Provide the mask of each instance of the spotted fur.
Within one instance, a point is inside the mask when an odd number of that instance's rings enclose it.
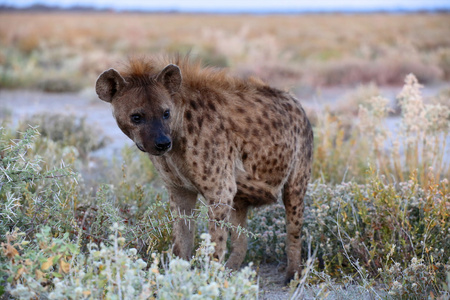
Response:
[[[202,67],[198,64],[191,63],[188,58],[162,59],[148,58],[131,60],[120,72],[112,69],[106,71],[97,79],[96,90],[99,98],[112,104],[115,118],[122,131],[134,141],[139,149],[148,153],[165,184],[170,196],[170,207],[174,211],[190,215],[193,211],[199,194],[203,196],[210,206],[209,218],[216,221],[230,221],[233,225],[246,227],[247,212],[249,207],[271,204],[282,198],[286,209],[288,267],[285,279],[290,280],[300,269],[301,234],[304,206],[303,200],[311,172],[313,145],[313,133],[308,119],[298,100],[288,93],[271,87],[256,78],[241,79],[228,75],[226,71]],[[183,221],[175,223],[173,233],[173,253],[187,260],[191,257],[195,225]],[[228,268],[239,269],[247,249],[246,237],[231,230],[231,253],[227,262]],[[228,232],[211,221],[208,228],[216,245],[214,256],[221,262],[224,257]]]

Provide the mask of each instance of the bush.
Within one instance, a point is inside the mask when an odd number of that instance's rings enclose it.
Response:
[[[27,157],[27,153],[37,139],[38,133],[35,129],[28,129],[19,141],[11,142],[6,140],[6,129],[0,129],[0,200],[1,204],[0,211],[1,218],[0,230],[4,239],[4,233],[15,227],[27,226],[27,232],[33,231],[38,224],[44,224],[54,219],[59,222],[59,218],[69,217],[71,213],[69,208],[73,193],[73,185],[77,177],[68,166],[63,165],[59,168],[46,169],[42,168],[42,161],[39,156]]]
[[[167,250],[170,233],[170,221],[163,227],[159,225],[167,221],[168,203],[161,200],[161,195],[151,188],[144,189],[139,184],[130,184],[125,176],[115,185],[103,185],[96,192],[86,190],[81,176],[73,172],[70,167],[63,162],[58,163],[61,167],[45,163],[42,157],[36,154],[36,145],[40,145],[41,149],[47,149],[48,155],[66,158],[61,152],[51,152],[56,149],[64,152],[65,147],[54,147],[54,142],[39,136],[36,129],[28,129],[19,140],[11,141],[7,140],[7,131],[2,128],[0,138],[1,170],[0,179],[0,211],[1,219],[0,226],[1,240],[5,240],[5,233],[16,227],[20,228],[30,239],[44,225],[51,227],[57,236],[69,233],[71,238],[82,234],[85,238],[83,246],[90,241],[99,243],[107,239],[110,233],[108,229],[115,222],[128,225],[125,232],[130,241],[130,245],[134,245],[143,253],[150,249]]]
[[[189,296],[231,299],[243,295],[254,297],[257,293],[257,286],[253,284],[254,272],[247,268],[232,276],[219,264],[210,260],[213,249],[208,237],[204,236],[204,240],[191,268],[190,263],[177,259],[168,258],[169,264],[159,264],[161,254],[154,254],[152,260],[148,253],[162,253],[170,247],[171,225],[179,216],[171,215],[166,197],[148,186],[144,187],[138,184],[132,184],[128,181],[126,168],[122,169],[123,174],[122,181],[116,185],[101,185],[94,194],[86,193],[80,176],[72,172],[68,165],[44,171],[42,159],[31,150],[38,144],[55,143],[39,136],[36,129],[30,128],[18,140],[8,141],[6,131],[2,129],[0,139],[1,168],[0,177],[0,212],[1,218],[0,229],[3,255],[0,259],[1,268],[0,281],[3,286],[7,284],[10,295],[23,299],[39,297],[58,298],[74,295],[78,297],[111,298],[117,294],[147,297],[155,294],[164,299],[173,289],[174,279],[178,284],[180,298]],[[142,259],[151,259],[153,263],[151,271],[145,270],[146,264]],[[186,276],[193,280],[186,283]]]
[[[340,115],[326,111],[321,115],[314,130],[315,142],[313,168],[313,176],[326,182],[336,183],[345,182],[350,180],[360,182],[365,179],[365,173],[368,163],[373,164],[386,177],[395,181],[406,181],[411,173],[417,169],[419,182],[427,182],[426,178],[430,168],[432,168],[436,179],[450,178],[450,164],[445,159],[450,153],[447,146],[450,127],[450,108],[439,104],[424,104],[420,85],[414,75],[410,74],[406,77],[404,86],[397,98],[401,113],[398,126],[394,129],[387,127],[386,122],[390,111],[389,100],[382,97],[376,96],[361,102],[357,119],[350,123],[347,113]]]
[[[220,264],[212,260],[214,249],[208,235],[202,235],[203,241],[191,263],[178,258],[152,253],[151,263],[148,264],[137,255],[137,250],[133,248],[127,249],[123,246],[126,240],[120,234],[123,228],[116,223],[111,227],[112,235],[99,247],[95,244],[88,244],[86,253],[81,252],[77,244],[68,240],[68,234],[61,238],[53,238],[49,227],[44,227],[31,243],[25,240],[17,241],[21,233],[15,232],[8,236],[8,243],[3,245],[5,254],[9,259],[2,267],[8,277],[7,291],[13,296],[22,299],[32,299],[38,297],[44,297],[50,299],[75,298],[111,299],[147,299],[151,297],[159,299],[238,299],[242,297],[256,298],[259,289],[254,283],[255,272],[248,267],[232,275]],[[26,244],[26,249],[20,248]],[[166,261],[161,261],[164,256]]]
[[[428,182],[420,185],[414,173],[408,182],[388,183],[385,177],[369,172],[366,184],[346,183],[333,186],[318,183],[310,184],[305,201],[305,209],[303,233],[303,254],[308,253],[308,240],[310,248],[317,249],[316,271],[320,269],[333,278],[342,278],[357,273],[360,280],[382,278],[388,283],[387,290],[392,293],[394,280],[403,284],[403,288],[395,294],[421,297],[430,293],[438,294],[443,292],[442,287],[446,282],[446,275],[450,270],[450,189],[447,178],[439,182],[434,182],[434,177],[430,174]],[[283,261],[285,250],[284,208],[280,203],[269,207],[255,210],[249,222],[249,228],[260,237],[254,242],[249,244],[249,255],[252,260],[264,257]]]

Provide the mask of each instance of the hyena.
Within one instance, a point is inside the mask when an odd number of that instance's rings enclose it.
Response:
[[[242,79],[229,75],[227,71],[201,67],[199,63],[191,63],[188,58],[179,58],[171,59],[132,59],[119,72],[112,68],[101,74],[96,83],[96,91],[100,99],[112,104],[113,114],[121,130],[132,140],[141,151],[146,152],[163,180],[169,194],[170,210],[187,215],[192,215],[199,194],[203,196],[209,206],[209,231],[215,246],[214,258],[223,262],[229,230],[217,225],[217,221],[230,222],[234,226],[246,227],[248,208],[271,204],[282,198],[286,212],[288,262],[286,280],[290,281],[301,268],[301,235],[304,207],[304,197],[311,172],[313,145],[313,130],[300,102],[289,93],[269,86],[257,78]],[[191,258],[195,226],[182,219],[173,224],[173,254],[187,260]],[[237,270],[243,261],[247,250],[247,237],[231,229],[231,252],[225,266]]]

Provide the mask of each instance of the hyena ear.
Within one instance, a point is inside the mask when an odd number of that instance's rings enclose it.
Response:
[[[173,64],[168,64],[157,76],[157,81],[163,84],[166,89],[172,94],[176,93],[180,89],[182,80],[181,70],[178,66]]]
[[[104,101],[111,103],[114,97],[119,94],[126,85],[127,84],[123,77],[114,69],[110,69],[105,71],[101,74],[97,80],[96,85],[96,92],[99,98]]]

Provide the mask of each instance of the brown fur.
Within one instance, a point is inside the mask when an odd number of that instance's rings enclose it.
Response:
[[[189,62],[188,58],[177,58],[169,60],[151,58],[131,60],[119,73],[112,69],[104,72],[97,81],[97,93],[102,100],[112,103],[118,125],[136,144],[141,150],[149,152],[150,158],[162,177],[169,192],[171,209],[188,215],[193,212],[198,194],[202,195],[210,206],[210,220],[229,221],[235,226],[245,226],[248,207],[275,203],[281,196],[286,207],[287,229],[287,248],[288,264],[286,277],[289,281],[300,268],[301,232],[304,206],[303,201],[311,171],[313,136],[310,124],[299,102],[288,93],[270,87],[256,79],[241,79],[229,76],[226,72],[200,66]],[[183,258],[190,259],[193,244],[194,224],[187,224],[182,220],[174,225],[173,252]],[[232,250],[226,266],[237,270],[244,259],[247,247],[246,237],[231,231]],[[215,257],[221,261],[224,257],[228,232],[212,221],[209,228],[212,239],[216,244]],[[163,113],[166,117],[169,110],[170,118],[162,117]]]

